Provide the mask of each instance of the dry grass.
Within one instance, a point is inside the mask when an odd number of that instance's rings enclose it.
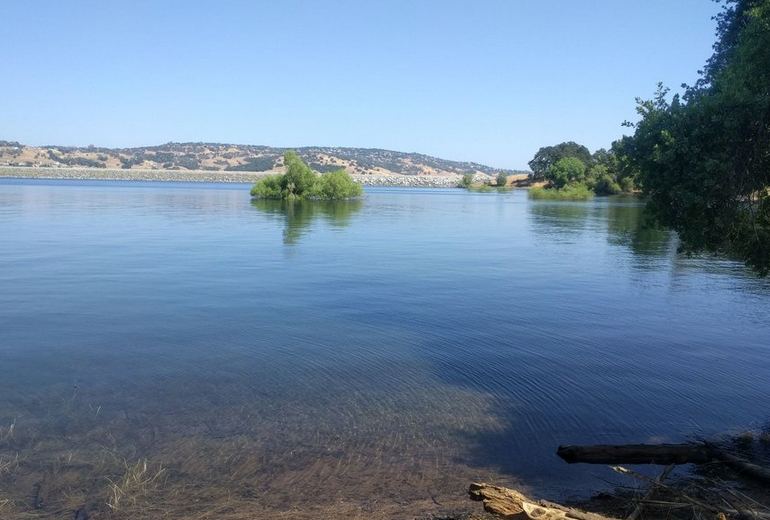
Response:
[[[128,501],[133,505],[141,498],[146,496],[149,492],[155,490],[163,481],[167,471],[161,466],[150,466],[145,458],[133,464],[125,463],[125,472],[119,480],[115,481],[108,479],[109,483],[109,497],[106,504],[113,511],[120,511]]]

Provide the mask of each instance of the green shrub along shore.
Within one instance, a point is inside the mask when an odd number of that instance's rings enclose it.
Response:
[[[586,200],[590,199],[594,196],[594,192],[589,189],[585,184],[571,184],[559,189],[553,189],[542,187],[534,187],[529,190],[529,196],[534,199],[551,200]]]
[[[347,172],[343,169],[320,175],[316,173],[293,151],[288,151],[284,155],[285,174],[271,175],[258,180],[251,188],[251,196],[258,199],[295,200],[342,200],[360,197],[364,193],[361,185],[355,182]]]

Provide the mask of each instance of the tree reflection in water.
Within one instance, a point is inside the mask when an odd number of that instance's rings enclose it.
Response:
[[[352,216],[360,210],[364,203],[360,200],[325,201],[303,200],[294,201],[255,199],[252,202],[252,206],[265,213],[284,218],[285,226],[283,234],[284,244],[289,245],[295,244],[312,228],[312,224],[318,219],[323,219],[332,226],[343,227],[349,225]]]

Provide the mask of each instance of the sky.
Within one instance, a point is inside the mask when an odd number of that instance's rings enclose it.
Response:
[[[607,146],[624,132],[621,122],[635,119],[634,98],[652,96],[659,81],[671,87],[693,82],[711,52],[718,5],[708,0],[410,0],[152,1],[2,0],[0,34],[3,50],[0,71],[0,138],[35,145],[49,144],[124,147],[195,141],[284,146],[354,146],[424,153],[448,159],[474,161],[502,168],[524,169],[539,147],[573,139],[593,150]]]

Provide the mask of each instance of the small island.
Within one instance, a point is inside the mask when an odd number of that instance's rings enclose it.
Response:
[[[287,151],[284,155],[284,163],[287,173],[267,176],[257,181],[251,189],[251,196],[256,199],[293,200],[343,200],[361,197],[363,193],[361,185],[355,182],[349,174],[343,169],[338,170],[323,174],[317,174],[293,151]]]

